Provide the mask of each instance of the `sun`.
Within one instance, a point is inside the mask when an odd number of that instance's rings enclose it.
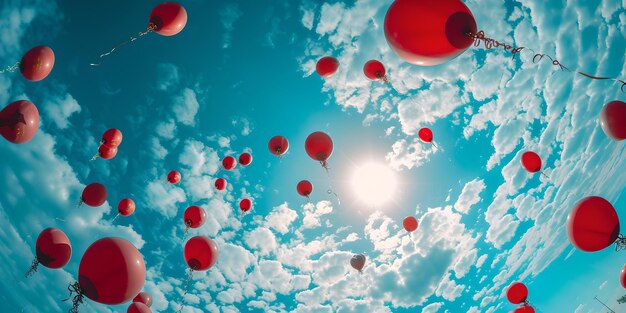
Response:
[[[397,179],[394,171],[386,165],[374,162],[368,162],[355,168],[354,172],[351,179],[351,187],[358,200],[373,207],[377,208],[391,201],[395,194],[397,186]]]

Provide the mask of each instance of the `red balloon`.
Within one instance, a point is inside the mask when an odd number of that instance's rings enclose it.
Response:
[[[621,269],[620,278],[620,282],[623,287],[626,288],[626,264],[622,270]]]
[[[55,55],[51,48],[44,46],[36,46],[24,54],[20,62],[19,67],[22,74],[28,81],[41,81],[49,75],[53,68],[55,61]]]
[[[112,147],[116,147],[120,145],[122,141],[123,137],[121,131],[117,129],[113,128],[111,128],[104,132],[104,133],[101,140],[101,144],[105,144]]]
[[[151,13],[149,19],[149,23],[154,25],[156,34],[157,33],[164,36],[170,36],[178,34],[185,26],[187,22],[187,12],[180,4],[173,2],[165,2],[156,6]]]
[[[289,148],[289,144],[287,139],[285,137],[281,136],[275,136],[270,139],[270,140],[268,144],[268,147],[271,153],[277,156],[281,156],[287,152]]]
[[[600,197],[592,196],[580,200],[574,207],[567,220],[567,234],[572,244],[577,248],[583,251],[589,252],[593,252],[601,250],[613,244],[619,236],[620,227],[618,215],[611,203]]]
[[[528,290],[526,286],[522,283],[520,282],[514,282],[507,288],[507,292],[506,293],[508,301],[514,304],[519,304],[525,302],[528,296]]]
[[[127,313],[151,313],[151,311],[149,307],[143,303],[137,302],[133,302],[135,303],[130,304],[127,310]]]
[[[252,157],[250,153],[244,152],[246,153],[242,153],[239,157],[239,163],[243,166],[248,166],[252,161]]]
[[[366,261],[366,257],[364,255],[360,254],[356,254],[351,258],[350,263],[352,267],[360,272],[361,272],[364,266]]]
[[[386,71],[384,66],[380,61],[376,60],[371,60],[367,62],[366,62],[363,68],[364,73],[367,78],[371,80],[382,80],[387,81],[386,76]]]
[[[167,180],[172,184],[176,184],[180,182],[181,178],[181,173],[175,170],[173,170],[168,173],[168,175]]]
[[[132,199],[127,198],[123,198],[118,204],[118,211],[120,215],[125,216],[129,216],[134,213],[135,209],[136,208],[135,203]]]
[[[251,208],[252,204],[251,200],[247,199],[242,199],[240,202],[240,210],[244,213],[248,212]]]
[[[300,195],[308,198],[311,193],[312,193],[313,189],[313,185],[307,180],[301,180],[297,185],[297,191]]]
[[[403,226],[406,231],[411,232],[415,231],[418,227],[418,222],[416,218],[412,216],[408,216],[410,217],[406,217],[403,221]]]
[[[230,170],[234,169],[237,163],[236,159],[234,157],[230,156],[226,156],[222,161],[222,165],[226,170]]]
[[[102,159],[109,160],[115,157],[119,149],[115,146],[110,146],[105,144],[101,144],[98,150],[98,156],[102,158]]]
[[[107,237],[98,240],[89,246],[82,257],[79,267],[78,280],[83,294],[94,301],[104,304],[114,305],[127,302],[137,295],[144,286],[146,275],[144,259],[137,249],[129,242],[121,238]]]
[[[215,180],[215,186],[217,190],[223,190],[225,189],[227,185],[227,181],[223,178],[219,178]]]
[[[387,12],[384,23],[384,29],[387,42],[395,53],[401,58],[410,63],[423,66],[431,66],[441,64],[461,54],[473,43],[473,39],[466,34],[470,33],[475,34],[478,30],[472,13],[461,0],[397,0],[392,3]]]
[[[218,253],[216,245],[211,239],[205,236],[195,236],[186,243],[184,250],[184,256],[188,266],[195,271],[203,271],[208,269],[216,263],[218,257]]]
[[[39,235],[36,242],[36,257],[38,262],[44,266],[53,269],[57,269],[66,265],[70,260],[72,252],[72,248],[69,239],[63,231],[55,228],[45,228]]]
[[[333,150],[333,141],[326,133],[319,131],[313,133],[308,136],[305,142],[305,148],[308,155],[313,159],[321,162],[325,162],[332,154]]]
[[[528,305],[521,305],[512,312],[515,313],[535,313],[535,311],[533,307]]]
[[[422,128],[418,131],[418,135],[421,140],[428,143],[432,142],[433,138],[433,134],[431,129],[427,128]]]
[[[102,205],[106,201],[107,195],[107,191],[105,186],[99,183],[91,183],[85,187],[82,193],[82,197],[81,198],[82,202],[89,206],[93,207],[97,207]]]
[[[187,208],[184,213],[184,222],[188,227],[193,228],[197,228],[203,225],[206,219],[206,214],[204,210],[200,207],[195,205]]]
[[[153,301],[151,296],[149,293],[145,292],[140,292],[133,300],[133,302],[137,302],[142,303],[149,307],[150,307]]]
[[[606,135],[611,138],[618,141],[626,139],[626,103],[621,101],[611,101],[604,106],[600,114],[600,118],[601,126]]]
[[[39,124],[39,113],[37,107],[32,102],[25,100],[20,100],[12,103],[5,107],[0,113],[0,134],[7,140],[12,143],[21,144],[25,143],[31,140],[38,130]]]
[[[316,71],[321,77],[326,78],[333,76],[336,72],[339,66],[339,64],[338,60],[333,57],[329,56],[327,56],[320,59],[319,59],[316,65]]]
[[[533,173],[540,171],[542,166],[542,162],[540,157],[537,153],[530,151],[526,151],[522,156],[521,161],[523,166],[528,172]]]

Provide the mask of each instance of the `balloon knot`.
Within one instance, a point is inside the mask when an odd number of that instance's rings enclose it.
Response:
[[[616,248],[615,246],[616,251],[619,251],[626,250],[626,236],[620,234],[616,240],[615,242]]]
[[[30,267],[28,271],[26,272],[25,277],[30,277],[36,272],[37,272],[38,267],[39,263],[39,261],[36,256],[35,258],[32,262]]]
[[[78,313],[78,309],[79,305],[83,303],[84,299],[84,295],[81,287],[79,283],[80,282],[74,282],[68,286],[68,291],[70,292],[69,297],[61,301],[66,301],[70,299],[72,299],[72,308],[67,312],[72,313]],[[73,294],[75,293],[76,295]]]

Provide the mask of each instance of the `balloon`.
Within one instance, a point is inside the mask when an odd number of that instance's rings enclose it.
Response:
[[[533,307],[528,305],[521,305],[512,312],[515,313],[535,313],[535,311]]]
[[[127,198],[123,198],[118,204],[118,211],[120,215],[125,216],[129,216],[134,213],[135,209],[136,208],[135,203],[132,199]]]
[[[622,286],[622,287],[626,288],[626,264],[622,270],[621,269],[620,278],[620,282]]]
[[[305,148],[308,155],[313,159],[321,162],[325,162],[332,154],[333,150],[333,144],[332,140],[326,133],[319,131],[313,133],[308,136],[305,142]]]
[[[239,163],[243,166],[248,166],[252,161],[252,157],[250,153],[244,152],[246,153],[242,153],[239,157]]]
[[[477,32],[476,22],[471,12],[461,0],[396,0],[391,5],[386,14],[384,24],[385,36],[389,45],[398,56],[409,63],[424,66],[431,66],[444,63],[464,52],[474,41],[468,34]]]
[[[300,195],[308,198],[311,193],[312,193],[313,189],[313,185],[307,180],[301,180],[297,185],[297,191]]]
[[[223,190],[225,189],[227,185],[227,181],[223,178],[219,178],[215,180],[215,186],[217,190]]]
[[[351,258],[350,263],[352,267],[360,272],[361,272],[364,266],[366,261],[366,257],[364,255],[360,254],[356,254]]]
[[[45,228],[39,235],[36,242],[36,257],[38,262],[44,266],[53,269],[57,269],[66,265],[70,260],[72,252],[72,248],[69,239],[64,232],[56,228]]]
[[[275,136],[270,139],[270,140],[268,144],[268,147],[271,153],[277,156],[281,156],[287,152],[289,148],[289,144],[287,139],[285,137],[281,136]]]
[[[240,202],[240,210],[244,213],[248,212],[251,208],[252,205],[251,200],[247,199],[242,199]]]
[[[203,271],[208,269],[216,263],[218,256],[217,248],[214,242],[209,238],[205,236],[195,236],[186,243],[184,250],[184,256],[187,264],[193,271]]]
[[[115,157],[119,149],[115,146],[110,146],[106,144],[101,144],[98,150],[98,156],[102,158],[102,159],[109,160]]]
[[[20,100],[12,103],[5,107],[0,113],[0,133],[7,141],[17,144],[22,144],[31,140],[38,130],[39,124],[39,113],[37,107],[32,102],[25,100]]]
[[[418,222],[416,218],[412,216],[407,216],[403,221],[403,225],[404,229],[408,232],[412,232],[416,230],[418,227]]]
[[[513,282],[507,289],[506,294],[508,301],[514,304],[519,304],[525,302],[528,296],[528,290],[527,288],[523,283],[519,282]]]
[[[567,219],[567,232],[569,239],[574,246],[582,251],[593,252],[601,250],[609,246],[615,242],[619,235],[620,227],[618,216],[614,208],[611,203],[600,197],[592,196],[580,200],[574,207]]]
[[[96,241],[88,247],[83,256],[79,266],[78,283],[83,294],[94,301],[104,304],[114,305],[129,301],[139,293],[144,286],[146,275],[144,259],[137,249],[129,242],[121,238],[107,237]]]
[[[82,193],[81,201],[87,205],[93,207],[97,207],[102,205],[106,201],[107,195],[107,191],[105,186],[99,183],[91,183],[85,187]]]
[[[181,175],[178,171],[174,170],[173,170],[168,173],[168,175],[167,180],[172,184],[176,184],[180,182],[181,178]]]
[[[323,57],[317,61],[316,67],[316,71],[320,76],[324,78],[328,78],[334,75],[336,72],[339,66],[339,64],[338,60],[333,57],[329,56],[325,56],[327,57]]]
[[[121,131],[117,129],[113,128],[111,128],[104,132],[104,133],[101,140],[101,144],[107,144],[108,146],[115,147],[119,146],[121,144],[123,137]]]
[[[540,171],[542,166],[542,162],[540,157],[536,153],[531,151],[526,151],[522,156],[521,161],[523,166],[528,172],[533,173]]]
[[[41,81],[49,75],[53,68],[55,61],[55,56],[53,50],[46,46],[36,46],[25,53],[21,59],[19,67],[22,74],[28,81]]]
[[[367,62],[366,62],[363,69],[365,75],[368,79],[373,80],[382,80],[386,82],[387,82],[386,71],[384,66],[380,61],[376,60],[371,60]]]
[[[149,24],[154,24],[155,32],[164,36],[172,36],[178,34],[185,26],[187,22],[187,12],[180,4],[173,2],[165,2],[156,6],[151,13],[149,19]]]
[[[617,141],[626,139],[626,103],[621,101],[611,101],[605,105],[601,111],[600,116],[600,120],[601,126],[606,135],[614,140],[618,140]]]
[[[206,214],[204,210],[200,207],[195,205],[187,208],[184,213],[184,221],[185,225],[191,228],[197,228],[203,225],[206,219]]]
[[[230,156],[226,156],[222,161],[222,165],[226,170],[230,170],[234,169],[237,163],[236,159],[234,157]]]
[[[431,129],[427,128],[422,128],[418,131],[418,135],[421,140],[428,143],[432,142],[433,138],[433,134]]]
[[[143,303],[139,302],[135,302],[130,304],[127,310],[127,313],[151,313],[151,311],[149,307]]]
[[[137,302],[142,303],[149,307],[150,307],[153,301],[151,296],[149,293],[145,292],[140,292],[133,300],[133,302]]]

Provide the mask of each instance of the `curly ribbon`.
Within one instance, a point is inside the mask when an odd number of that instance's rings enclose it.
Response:
[[[70,292],[69,297],[63,300],[64,302],[70,299],[72,299],[72,304],[73,304],[72,308],[67,312],[72,313],[78,313],[78,309],[79,305],[83,303],[84,297],[84,295],[81,288],[79,282],[75,282],[71,284],[67,288],[69,292]],[[77,295],[73,296],[74,292]]]
[[[39,263],[39,260],[36,258],[35,257],[28,271],[26,272],[25,277],[30,277],[36,272],[37,272],[38,267]]]
[[[0,69],[0,74],[3,74],[7,72],[15,72],[20,66],[20,62],[16,62],[15,64],[7,67],[1,70]]]
[[[127,44],[135,41],[141,37],[150,33],[156,30],[157,26],[153,23],[149,23],[149,24],[146,30],[142,32],[138,32],[137,38],[132,36],[127,40],[120,43],[114,47],[109,51],[100,55],[99,58],[100,59],[98,63],[90,63],[91,66],[99,66],[103,63],[103,58],[108,56],[113,53],[118,49]]]
[[[531,49],[524,47],[515,47],[509,44],[486,37],[484,32],[482,30],[476,33],[467,33],[467,36],[471,37],[474,41],[474,46],[479,47],[482,43],[486,49],[502,48],[502,49],[511,53],[513,58],[525,49],[531,50],[534,55],[531,61],[535,64],[539,63],[544,57],[550,60],[552,65],[559,68],[560,70],[575,73],[594,80],[608,80],[621,83],[620,90],[626,94],[626,81],[622,80],[617,77],[607,77],[591,75],[577,70],[573,70],[564,65],[557,59],[547,54],[537,53]]]

